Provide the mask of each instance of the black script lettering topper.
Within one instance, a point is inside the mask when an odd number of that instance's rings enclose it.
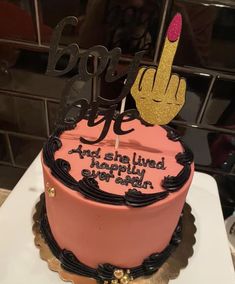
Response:
[[[136,109],[124,111],[122,114],[117,114],[117,105],[128,95],[137,75],[139,65],[145,51],[137,52],[126,70],[119,74],[117,74],[116,70],[121,54],[121,48],[115,48],[110,51],[108,51],[106,47],[99,45],[94,46],[84,52],[80,52],[79,46],[75,43],[72,43],[64,48],[60,48],[59,44],[62,33],[66,25],[71,25],[75,26],[79,23],[76,17],[66,17],[56,26],[51,39],[48,64],[46,74],[52,76],[61,76],[66,74],[77,67],[78,69],[78,73],[68,80],[62,94],[57,122],[57,124],[71,123],[75,124],[85,118],[88,118],[87,126],[92,127],[104,122],[104,125],[102,131],[97,139],[93,141],[88,140],[83,137],[80,138],[81,142],[87,144],[94,144],[103,140],[106,136],[110,128],[111,122],[115,115],[115,120],[113,129],[116,135],[124,135],[133,131],[135,129],[122,130],[122,123],[136,119],[139,115]],[[87,81],[102,74],[106,69],[105,80],[107,82],[113,82],[125,76],[126,77],[124,86],[120,94],[117,98],[110,100],[98,95],[96,101],[89,103],[83,98],[78,99],[73,102],[69,102],[69,97],[74,83],[79,80],[83,81]],[[96,69],[92,74],[88,70],[88,59],[92,56],[96,56],[100,59]],[[69,58],[67,66],[62,70],[56,68],[58,61],[66,54]],[[77,114],[71,118],[66,117],[73,107],[77,110]],[[96,119],[100,113],[101,105],[106,107],[105,111],[103,108],[101,118]]]

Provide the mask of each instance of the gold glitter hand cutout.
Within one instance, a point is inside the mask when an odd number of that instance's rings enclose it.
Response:
[[[134,83],[131,89],[131,93],[136,102],[136,106],[142,119],[150,124],[156,125],[154,124],[163,125],[169,123],[179,112],[184,104],[185,100],[186,82],[184,78],[180,78],[177,74],[171,74],[171,72],[173,61],[177,48],[181,32],[182,18],[178,12],[171,22],[168,29],[160,61],[158,68],[154,67],[141,67]]]

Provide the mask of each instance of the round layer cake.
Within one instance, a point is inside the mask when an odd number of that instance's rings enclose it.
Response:
[[[148,269],[148,261],[154,260],[154,256],[169,255],[169,248],[181,214],[192,179],[194,170],[192,153],[184,144],[176,133],[169,128],[157,126],[146,126],[138,120],[126,122],[123,128],[135,130],[127,135],[119,136],[119,146],[115,149],[116,134],[110,131],[102,142],[92,145],[81,143],[80,136],[95,141],[99,136],[104,126],[87,127],[87,121],[83,120],[72,129],[60,128],[50,137],[43,150],[42,162],[45,186],[46,215],[48,220],[48,225],[44,230],[49,230],[58,251],[72,253],[74,265],[81,264],[89,270],[97,272],[102,265],[107,263],[115,268],[141,268],[144,275],[156,271],[156,267]],[[69,269],[73,268],[72,264]]]

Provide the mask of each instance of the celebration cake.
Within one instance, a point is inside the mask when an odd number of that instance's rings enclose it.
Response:
[[[82,98],[72,103],[65,103],[68,98],[66,91],[62,100],[62,119],[43,148],[42,163],[45,187],[45,203],[42,211],[40,223],[41,232],[54,255],[61,261],[61,266],[67,271],[96,279],[99,283],[129,283],[132,279],[156,272],[181,241],[181,226],[180,217],[192,179],[194,170],[192,153],[176,132],[166,125],[179,111],[183,105],[186,83],[176,75],[171,75],[171,66],[178,43],[181,27],[181,16],[177,13],[169,27],[159,67],[138,67],[139,54],[137,54],[128,72],[124,87],[119,97],[114,100],[107,100],[101,97],[89,104]],[[62,56],[63,52],[59,54],[50,54],[48,72],[51,76],[55,72],[63,74],[63,70],[56,70],[54,60]],[[137,109],[125,111],[125,98],[130,91],[135,100]],[[82,78],[88,73],[82,66],[81,57],[78,77],[72,78],[68,84]],[[110,55],[110,61],[105,61],[108,66],[106,75],[113,70],[115,60]],[[92,47],[100,52],[107,50],[102,46]],[[57,30],[66,26],[64,22],[59,24],[55,33],[60,34]],[[72,110],[78,110],[72,118],[67,115]],[[68,24],[73,24],[74,18],[68,17]],[[121,111],[117,111],[118,102],[122,102]],[[76,52],[70,54],[71,58],[78,56]],[[104,71],[106,66],[100,63]],[[100,67],[97,72],[102,72]]]

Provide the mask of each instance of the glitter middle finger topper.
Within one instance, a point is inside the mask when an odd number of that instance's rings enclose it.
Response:
[[[180,78],[177,74],[171,74],[173,61],[178,45],[180,37],[182,24],[182,17],[178,12],[172,20],[168,28],[167,34],[158,68],[154,66],[150,67],[141,67],[134,83],[131,89],[131,93],[136,102],[136,106],[142,119],[148,123],[154,125],[163,125],[168,123],[179,113],[185,102],[186,82],[184,78]]]

